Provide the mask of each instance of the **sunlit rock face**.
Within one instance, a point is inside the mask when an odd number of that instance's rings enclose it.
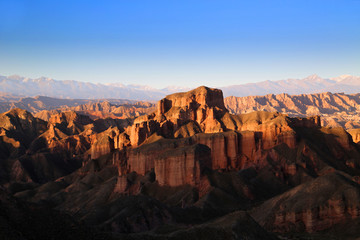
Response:
[[[99,148],[99,153],[111,153],[114,149],[125,150],[126,154],[114,154],[114,161],[118,163],[120,176],[135,172],[141,175],[153,170],[160,185],[177,186],[187,184],[199,187],[201,183],[202,169],[206,168],[214,170],[237,170],[249,167],[263,167],[267,166],[266,151],[280,144],[284,144],[292,149],[297,147],[297,137],[294,127],[304,127],[315,128],[319,126],[317,117],[306,119],[290,119],[284,115],[277,113],[258,112],[242,115],[232,115],[226,110],[221,90],[204,87],[200,87],[189,92],[173,94],[159,101],[157,107],[157,111],[152,114],[139,117],[122,132],[113,136],[108,135],[108,141]],[[289,173],[295,174],[294,165],[283,163]],[[207,147],[208,151],[200,154],[193,149],[199,149],[199,146]],[[115,139],[114,144],[111,146],[111,139]],[[92,158],[99,157],[96,153]]]
[[[276,112],[260,111],[236,115],[229,113],[224,106],[224,99],[220,90],[204,87],[200,87],[189,92],[170,95],[159,101],[156,109],[152,113],[134,118],[122,119],[110,118],[96,119],[71,111],[50,113],[47,122],[33,117],[30,113],[17,110],[0,115],[0,171],[1,181],[6,183],[20,181],[27,184],[37,184],[41,187],[22,192],[28,185],[13,187],[20,197],[36,201],[51,201],[58,209],[73,213],[94,225],[105,227],[110,231],[121,232],[139,232],[152,230],[164,224],[174,224],[182,213],[205,218],[193,220],[195,223],[207,221],[211,217],[224,216],[236,210],[246,210],[266,229],[277,232],[302,231],[310,232],[328,229],[342,222],[358,218],[358,202],[360,175],[360,155],[358,146],[343,128],[325,128],[320,125],[321,117],[295,118]],[[103,110],[109,111],[105,103]],[[149,207],[155,210],[148,212]]]

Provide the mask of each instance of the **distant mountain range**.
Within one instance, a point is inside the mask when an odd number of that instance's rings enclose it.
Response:
[[[279,94],[283,93],[292,94],[305,94],[316,93],[329,92],[336,93],[343,92],[349,94],[356,93],[360,93],[360,77],[358,76],[344,75],[337,77],[326,79],[315,74],[302,79],[291,79],[275,81],[265,81],[261,82],[244,84],[240,85],[234,85],[220,88],[223,90],[225,96],[235,96],[239,97],[272,94]]]
[[[0,76],[0,101],[8,95],[14,99],[14,95],[26,97],[43,96],[58,98],[83,99],[107,99],[111,98],[118,99],[141,100],[157,100],[174,91],[187,90],[187,88],[180,89],[176,88],[172,89],[171,87],[162,89],[157,89],[140,85],[125,85],[117,83],[109,84],[93,83],[69,80],[55,80],[51,78],[42,77],[35,79],[27,78],[15,75],[11,76]]]
[[[44,77],[33,79],[15,75],[6,77],[0,75],[0,101],[19,98],[19,96],[33,97],[39,95],[58,98],[85,99],[107,99],[111,98],[118,99],[141,100],[158,100],[167,95],[176,92],[183,91],[187,91],[188,87],[170,87],[158,89],[142,85],[126,85],[119,83],[109,83],[105,84],[84,82],[69,80],[62,81]],[[317,75],[312,75],[303,79],[291,79],[276,81],[268,81],[253,83],[220,87],[223,91],[225,97],[230,96],[248,96],[285,93],[292,94],[321,93],[319,92],[333,92],[356,93],[360,92],[360,77],[357,76],[345,75],[338,77],[326,79],[322,78]]]

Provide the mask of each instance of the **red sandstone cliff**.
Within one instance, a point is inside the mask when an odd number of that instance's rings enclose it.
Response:
[[[178,186],[186,183],[194,185],[198,181],[192,181],[190,176],[180,180],[175,175],[187,176],[187,170],[180,166],[194,153],[186,151],[197,144],[210,148],[210,153],[205,165],[198,159],[194,159],[198,164],[214,170],[244,169],[249,167],[264,168],[269,165],[269,161],[278,162],[279,167],[272,170],[281,181],[289,181],[293,184],[298,184],[304,181],[304,170],[318,173],[329,163],[324,163],[322,159],[312,158],[312,164],[305,164],[300,162],[284,160],[287,156],[282,154],[280,149],[290,149],[286,152],[293,152],[308,144],[298,140],[311,132],[316,133],[329,130],[320,130],[320,117],[304,118],[290,118],[279,113],[257,112],[240,115],[229,114],[222,103],[222,95],[219,90],[201,87],[190,92],[170,95],[159,102],[157,111],[153,114],[140,117],[134,120],[133,125],[126,126],[123,132],[119,131],[106,136],[108,140],[104,146],[104,150],[99,153],[108,153],[117,149],[127,151],[127,154],[120,154],[120,158],[115,157],[113,162],[118,162],[119,172],[122,176],[134,171],[141,175],[145,175],[149,171],[154,170],[157,179],[162,179],[159,183],[163,185]],[[353,147],[346,132],[331,131],[331,135],[338,136],[336,143],[331,140],[322,140],[328,142],[330,147],[338,145],[342,147],[333,148],[338,158],[342,158],[346,155],[344,151]],[[171,172],[175,169],[180,172],[167,175],[158,164],[169,161],[168,171]],[[353,167],[358,164],[349,159],[342,162],[344,168]],[[180,138],[164,145],[164,141],[171,141],[163,139],[161,146],[159,138]],[[174,156],[167,154],[165,158],[163,152],[175,153],[180,151],[184,154]],[[312,155],[314,150],[310,148],[306,154]],[[96,158],[100,155],[95,153],[92,158]],[[193,163],[192,168],[197,169],[197,165]],[[310,129],[303,133],[301,129]],[[275,146],[279,150],[274,150]]]

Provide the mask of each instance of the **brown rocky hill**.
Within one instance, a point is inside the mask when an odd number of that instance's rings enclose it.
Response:
[[[96,134],[114,126],[121,125],[123,120],[105,119],[94,121],[87,116],[79,114],[73,111],[61,112],[51,115],[48,122],[32,116],[32,114],[24,110],[16,108],[4,113],[0,114],[0,155],[1,173],[0,182],[16,181],[39,182],[46,182],[70,173],[80,166],[85,152],[89,150],[94,137]]]
[[[18,199],[36,204],[47,203],[58,211],[66,213],[88,226],[95,226],[100,231],[117,233],[120,239],[277,239],[270,231],[288,238],[293,232],[305,235],[315,233],[323,236],[343,222],[358,221],[360,205],[357,199],[360,189],[360,148],[343,128],[320,127],[321,117],[290,117],[282,113],[261,111],[236,115],[231,114],[226,108],[221,90],[204,87],[200,87],[189,92],[172,94],[159,101],[153,113],[130,119],[93,119],[73,111],[54,113],[46,122],[33,117],[26,113],[25,121],[40,122],[41,131],[34,131],[30,145],[24,145],[25,151],[11,157],[7,155],[7,146],[0,150],[3,154],[1,160],[6,166],[2,180],[4,187]],[[9,128],[3,129],[2,141],[12,141]],[[11,129],[21,135],[21,128],[17,125]],[[353,239],[360,236],[355,234]]]
[[[151,113],[155,110],[155,104],[147,102],[137,102],[119,105],[111,103],[107,101],[101,102],[90,102],[86,104],[82,104],[78,106],[71,107],[67,106],[63,106],[57,109],[53,110],[43,110],[34,114],[34,116],[47,121],[51,118],[52,115],[56,115],[62,111],[73,111],[82,115],[86,115],[95,120],[98,119],[110,118],[115,119],[121,119],[132,118]]]
[[[46,121],[48,120],[49,115],[56,111],[67,111],[71,110],[88,115],[93,118],[104,118],[108,117],[117,118],[121,118],[136,117],[153,111],[155,106],[149,102],[141,102],[132,100],[118,99],[99,99],[95,100],[87,99],[64,99],[41,96],[31,97],[14,97],[14,96],[0,92],[0,112],[5,112],[15,108],[20,108],[28,111],[34,114],[38,117]]]
[[[103,118],[111,118],[124,119],[134,117],[138,117],[145,114],[149,114],[155,110],[155,104],[148,102],[137,102],[121,104],[121,105],[117,104],[113,104],[107,101],[91,103],[84,104],[74,107],[64,107],[59,110],[71,110],[90,117],[94,119]]]
[[[253,215],[256,220],[267,229],[273,231],[305,231],[312,232],[327,229],[339,223],[350,222],[359,217],[359,210],[360,190],[359,185],[355,183],[352,177],[340,172],[335,171],[321,176],[310,182],[305,183],[267,201],[253,211]]]

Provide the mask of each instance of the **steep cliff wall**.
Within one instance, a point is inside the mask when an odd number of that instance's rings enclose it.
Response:
[[[97,158],[102,154],[109,153],[115,150],[123,150],[128,152],[125,160],[123,154],[120,158],[113,160],[119,162],[119,174],[128,174],[134,171],[138,174],[144,175],[153,169],[160,184],[175,186],[183,184],[197,184],[198,180],[189,181],[188,172],[197,172],[199,166],[193,162],[206,162],[205,167],[214,170],[223,170],[240,169],[252,166],[266,165],[264,152],[280,144],[285,144],[291,149],[296,147],[298,143],[295,128],[300,127],[319,128],[319,118],[297,119],[291,119],[284,115],[278,113],[258,112],[240,115],[230,115],[224,107],[222,91],[205,87],[200,87],[189,92],[170,95],[159,101],[157,112],[136,118],[133,123],[121,131],[101,133],[101,140],[96,140],[92,146],[92,159]],[[202,156],[191,151],[196,144],[207,146],[210,153]],[[175,179],[168,179],[166,169],[178,169],[171,174]],[[181,181],[179,176],[183,176]]]

